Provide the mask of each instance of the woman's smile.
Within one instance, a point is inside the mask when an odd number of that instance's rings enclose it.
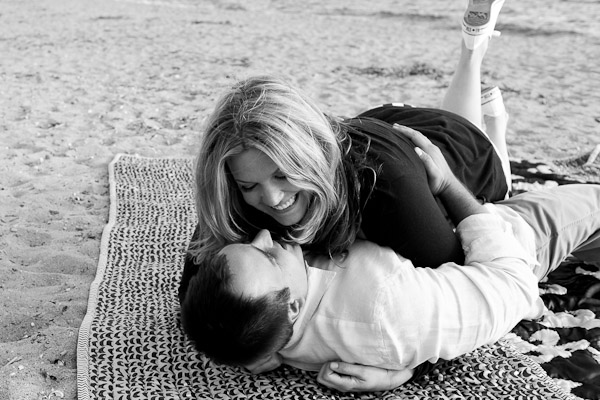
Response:
[[[297,196],[297,194],[291,197],[285,202],[273,207],[271,207],[278,211],[284,211],[291,207],[295,203]]]

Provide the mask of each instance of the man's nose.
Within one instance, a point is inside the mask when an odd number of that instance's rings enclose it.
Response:
[[[271,236],[269,231],[265,229],[263,229],[256,235],[252,243],[257,247],[261,249],[269,248],[273,246],[273,244]]]

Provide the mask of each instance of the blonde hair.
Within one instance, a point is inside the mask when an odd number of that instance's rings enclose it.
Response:
[[[204,254],[216,252],[225,244],[251,239],[252,229],[261,228],[252,225],[243,211],[244,201],[237,186],[228,172],[226,162],[232,157],[250,148],[260,150],[275,163],[290,182],[308,193],[311,199],[307,212],[298,225],[288,229],[285,239],[300,244],[312,243],[318,236],[326,223],[332,219],[337,220],[346,213],[347,188],[341,144],[347,136],[338,123],[324,115],[313,101],[297,89],[280,79],[268,76],[258,76],[241,81],[232,87],[217,103],[214,111],[209,117],[196,162],[196,205],[199,221],[197,241],[190,246],[191,252],[198,262]],[[331,229],[324,228],[325,232],[331,233]]]

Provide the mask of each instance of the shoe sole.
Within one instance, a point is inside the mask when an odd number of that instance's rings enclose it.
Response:
[[[469,5],[465,13],[464,20],[465,24],[469,27],[481,27],[485,25],[490,21],[491,11],[491,6],[493,2],[490,2],[486,0],[473,0],[469,2]]]

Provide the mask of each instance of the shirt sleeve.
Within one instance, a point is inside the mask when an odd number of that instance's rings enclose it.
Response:
[[[394,343],[387,348],[400,352],[393,357],[401,361],[400,368],[413,368],[425,362],[435,363],[441,360],[449,360],[467,353],[481,346],[495,342],[507,333],[522,319],[535,318],[542,314],[543,306],[538,294],[537,279],[531,269],[536,262],[535,258],[523,249],[513,234],[511,225],[492,214],[477,214],[464,219],[457,228],[466,256],[466,265],[447,263],[436,269],[426,269],[406,270],[398,281],[388,284],[387,303],[383,304],[383,309],[402,309],[402,315],[384,316],[383,320],[389,341]]]
[[[515,236],[511,224],[507,223],[499,216],[487,213],[481,213],[472,215],[464,219],[457,227],[457,232],[460,238],[465,255],[465,264],[468,265],[480,263],[497,268],[502,268],[503,264],[497,265],[487,264],[499,259],[506,258],[515,258],[524,261],[530,268],[537,263],[537,259],[521,245]]]

